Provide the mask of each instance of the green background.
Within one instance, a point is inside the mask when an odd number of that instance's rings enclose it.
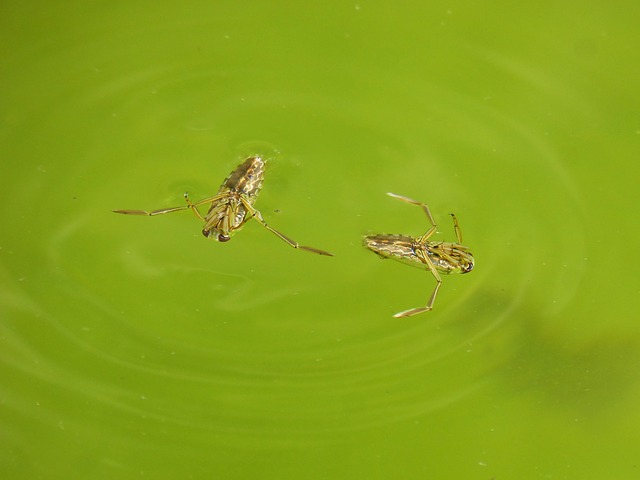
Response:
[[[639,4],[635,2],[387,2],[330,0],[322,2],[2,2],[0,9],[0,474],[3,479],[133,478],[308,479],[631,479],[640,478],[640,310],[638,192],[640,136]],[[251,152],[269,157],[265,186],[256,204],[271,225],[299,242],[334,252],[333,259],[294,250],[252,221],[225,245],[203,238],[200,223],[189,211],[154,218],[118,216],[111,209],[154,209],[182,205],[185,190],[194,200],[213,194],[231,170]],[[478,265],[470,275],[446,277],[433,312],[398,320],[391,314],[424,304],[435,283],[429,273],[378,258],[361,247],[361,236],[380,232],[419,235],[429,227],[421,210],[386,197],[388,190],[429,203],[443,240],[455,239],[448,213],[455,212]]]

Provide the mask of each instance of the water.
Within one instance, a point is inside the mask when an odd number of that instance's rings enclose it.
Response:
[[[6,1],[0,13],[2,197],[0,212],[0,471],[3,478],[636,478],[640,344],[635,216],[638,145],[637,7],[566,2],[560,5],[410,3],[402,5],[336,2],[302,8],[285,2],[164,5],[117,2],[105,6],[31,7]],[[293,250],[253,221],[224,245],[203,238],[199,221],[188,211],[153,218],[116,216],[112,208],[153,209],[181,205],[186,190],[194,200],[211,195],[243,157],[254,152],[270,157],[264,189],[256,204],[271,225],[297,241],[334,252],[332,259]],[[478,267],[469,275],[445,278],[433,312],[406,319],[392,319],[392,313],[424,304],[435,283],[428,273],[390,261],[381,261],[361,247],[361,235],[384,232],[420,235],[429,227],[421,211],[385,196],[390,191],[428,202],[440,226],[438,239],[455,240],[448,212],[455,212]]]

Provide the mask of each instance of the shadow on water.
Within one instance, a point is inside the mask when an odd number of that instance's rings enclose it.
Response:
[[[499,293],[481,290],[476,292],[475,299],[469,302],[473,315],[462,313],[451,317],[443,327],[455,331],[457,335],[463,338],[474,330],[481,333],[466,339],[469,352],[473,351],[482,358],[482,375],[498,381],[506,386],[505,395],[529,399],[543,408],[563,414],[594,420],[610,416],[620,404],[631,400],[631,396],[637,387],[637,376],[632,366],[637,365],[640,360],[640,346],[637,339],[612,332],[608,335],[587,341],[576,342],[572,337],[548,322],[548,318],[540,314],[541,305],[530,302],[512,302],[512,298]],[[495,311],[496,305],[506,307],[511,302],[511,308],[505,308],[500,312]]]

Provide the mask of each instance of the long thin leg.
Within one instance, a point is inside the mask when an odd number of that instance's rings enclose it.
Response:
[[[419,242],[423,242],[427,240],[432,234],[436,232],[437,228],[437,224],[435,222],[428,206],[425,204],[404,196],[388,192],[387,195],[410,204],[416,205],[421,207],[425,213],[428,219],[432,226],[427,232],[417,239]]]
[[[462,244],[462,237],[461,230],[459,226],[456,216],[452,213],[450,214],[453,220],[454,226],[454,230],[456,235],[457,241],[458,244]]]
[[[188,205],[185,206],[168,208],[150,211],[138,210],[115,210],[112,212],[128,215],[138,215],[153,216],[185,210],[191,209],[198,218],[202,221],[204,221],[204,219],[199,212],[196,207],[205,203],[210,203],[217,200],[222,197],[222,195],[218,195],[200,200],[194,203],[189,200],[187,192],[183,195]]]
[[[205,220],[200,213],[197,208],[197,205],[199,205],[206,202],[200,201],[196,202],[195,204],[191,202],[186,191],[184,195],[185,200],[187,203],[187,208],[190,208],[194,213],[201,221],[205,222]],[[204,200],[209,202],[213,201],[218,198],[215,196]]]
[[[190,206],[182,206],[180,207],[174,207],[170,208],[151,211],[137,210],[113,210],[113,212],[121,214],[130,215],[140,215],[153,216],[158,215],[184,210],[191,208]]]
[[[216,201],[227,196],[229,195],[227,193],[219,194],[199,200],[196,202],[191,202],[189,198],[188,197],[188,193],[184,194],[185,199],[191,208],[192,207],[196,207],[206,203],[211,203]]]
[[[419,258],[426,264],[436,280],[437,284],[430,297],[425,307],[421,307],[409,309],[395,314],[394,317],[397,318],[412,316],[414,315],[432,310],[433,306],[442,282],[441,278],[434,265],[428,257],[420,252],[418,252]]]
[[[271,227],[264,220],[260,212],[256,209],[244,199],[241,199],[243,205],[249,214],[258,221],[261,225],[281,239],[292,247],[295,248],[326,256],[333,256],[333,254],[313,247],[300,245],[297,242]]]

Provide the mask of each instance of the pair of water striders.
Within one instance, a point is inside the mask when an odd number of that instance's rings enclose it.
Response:
[[[264,227],[292,247],[325,256],[334,256],[330,253],[313,247],[301,245],[289,237],[269,226],[254,205],[263,185],[266,161],[259,156],[251,156],[238,166],[224,181],[215,195],[193,202],[184,194],[187,205],[150,211],[140,210],[113,210],[119,214],[153,216],[190,209],[204,224],[202,232],[205,237],[212,238],[220,242],[228,242],[234,232],[240,229],[253,217]],[[428,241],[430,237],[437,231],[437,226],[427,205],[400,195],[387,193],[392,197],[407,203],[421,207],[430,222],[431,226],[426,233],[418,237],[394,234],[381,234],[364,236],[363,245],[383,258],[391,258],[415,266],[421,266],[429,270],[437,281],[436,286],[424,307],[413,308],[397,313],[393,317],[407,317],[431,310],[442,282],[440,274],[467,273],[474,268],[474,259],[468,247],[461,245],[462,239],[461,231],[456,217],[451,213],[457,243]],[[209,203],[209,208],[205,216],[199,212],[198,207]]]

